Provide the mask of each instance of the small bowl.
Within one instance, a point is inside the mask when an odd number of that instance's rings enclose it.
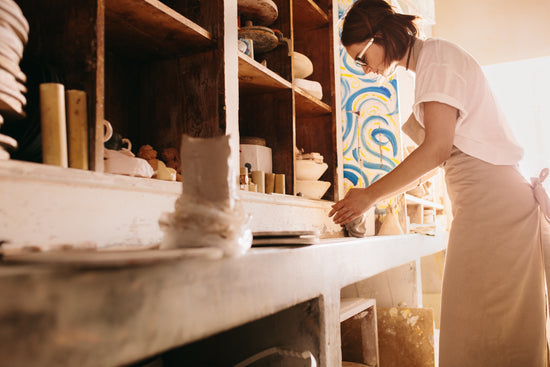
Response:
[[[327,169],[328,167],[327,163],[318,163],[312,160],[296,160],[296,176],[297,180],[318,180]]]
[[[322,88],[321,84],[319,82],[306,79],[295,78],[294,81],[295,86],[302,89],[314,97],[318,99],[322,99],[323,95]]]
[[[305,55],[295,51],[293,53],[294,73],[294,77],[303,79],[309,76],[313,73],[313,65],[310,59]]]
[[[316,200],[321,199],[326,192],[330,188],[331,183],[326,181],[308,180],[296,180],[296,192],[301,193],[303,197]]]

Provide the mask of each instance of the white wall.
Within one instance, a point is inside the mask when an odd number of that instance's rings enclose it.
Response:
[[[483,65],[541,57],[550,55],[550,0],[435,0],[436,23],[432,30],[433,36],[444,38],[457,43],[470,52]]]
[[[496,96],[516,137],[525,150],[524,160],[519,163],[525,176],[536,176],[541,168],[550,166],[550,145],[545,141],[545,137],[550,137],[550,94],[547,90],[550,86],[550,0],[435,0],[436,23],[432,29],[432,35],[453,41],[467,50],[482,64]]]
[[[536,176],[543,167],[550,167],[550,102],[550,94],[547,90],[550,86],[550,56],[539,58],[484,66],[485,73],[516,137],[525,150],[524,159],[520,162],[520,166],[525,176],[529,177]]]

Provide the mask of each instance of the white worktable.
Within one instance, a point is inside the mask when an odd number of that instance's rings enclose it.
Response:
[[[341,288],[389,269],[443,250],[446,244],[444,236],[403,235],[360,239],[343,238],[322,240],[321,244],[304,247],[286,247],[254,248],[242,257],[213,260],[193,259],[170,261],[148,265],[99,269],[78,269],[68,266],[28,265],[0,265],[0,361],[11,366],[37,365],[78,366],[103,366],[124,364],[211,336],[279,312],[306,301],[315,300],[319,313],[313,317],[319,330],[316,354],[322,367],[339,364],[339,297]]]

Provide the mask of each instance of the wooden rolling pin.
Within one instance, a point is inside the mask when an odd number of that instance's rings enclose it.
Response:
[[[87,111],[86,92],[78,90],[67,90],[66,95],[68,146],[68,161],[69,167],[88,170],[88,134]]]
[[[44,83],[39,86],[40,94],[41,132],[43,163],[68,168],[68,163],[65,101],[64,85],[56,83]]]

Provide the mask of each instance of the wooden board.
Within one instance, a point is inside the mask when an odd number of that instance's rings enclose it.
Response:
[[[279,75],[256,61],[250,57],[239,52],[239,84],[241,88],[253,90],[262,90],[266,91],[270,90],[291,89],[291,84]]]
[[[107,40],[109,47],[114,47],[131,52],[135,55],[154,54],[164,55],[183,54],[193,50],[215,46],[212,34],[203,28],[159,1],[155,0],[118,0],[116,1],[107,1],[105,11],[106,16]]]
[[[380,360],[380,365],[386,367],[429,367],[435,365],[434,342],[434,322],[432,309],[424,308],[406,308],[393,307],[389,308],[377,308],[378,329],[378,333]]]
[[[322,115],[330,115],[331,111],[331,107],[322,101],[312,96],[308,93],[299,88],[295,88],[296,109],[296,113],[297,117],[312,117]]]
[[[252,246],[296,246],[312,245],[320,243],[319,238],[315,237],[284,237],[282,238],[267,238],[253,239]]]
[[[326,12],[321,9],[313,0],[293,0],[293,9],[294,21],[295,25],[299,28],[309,29],[322,27],[324,26],[328,26],[329,22],[329,18]]]
[[[358,298],[342,298],[340,302],[340,323],[359,313],[367,309],[376,305],[376,299]]]
[[[319,236],[319,232],[314,230],[305,230],[303,231],[262,231],[254,232],[253,234],[254,238],[263,237],[289,237],[312,236]]]
[[[285,246],[294,245],[296,246],[311,245],[319,243],[319,231],[265,231],[263,232],[256,232],[252,235],[254,236],[252,246],[276,246],[280,245]]]

